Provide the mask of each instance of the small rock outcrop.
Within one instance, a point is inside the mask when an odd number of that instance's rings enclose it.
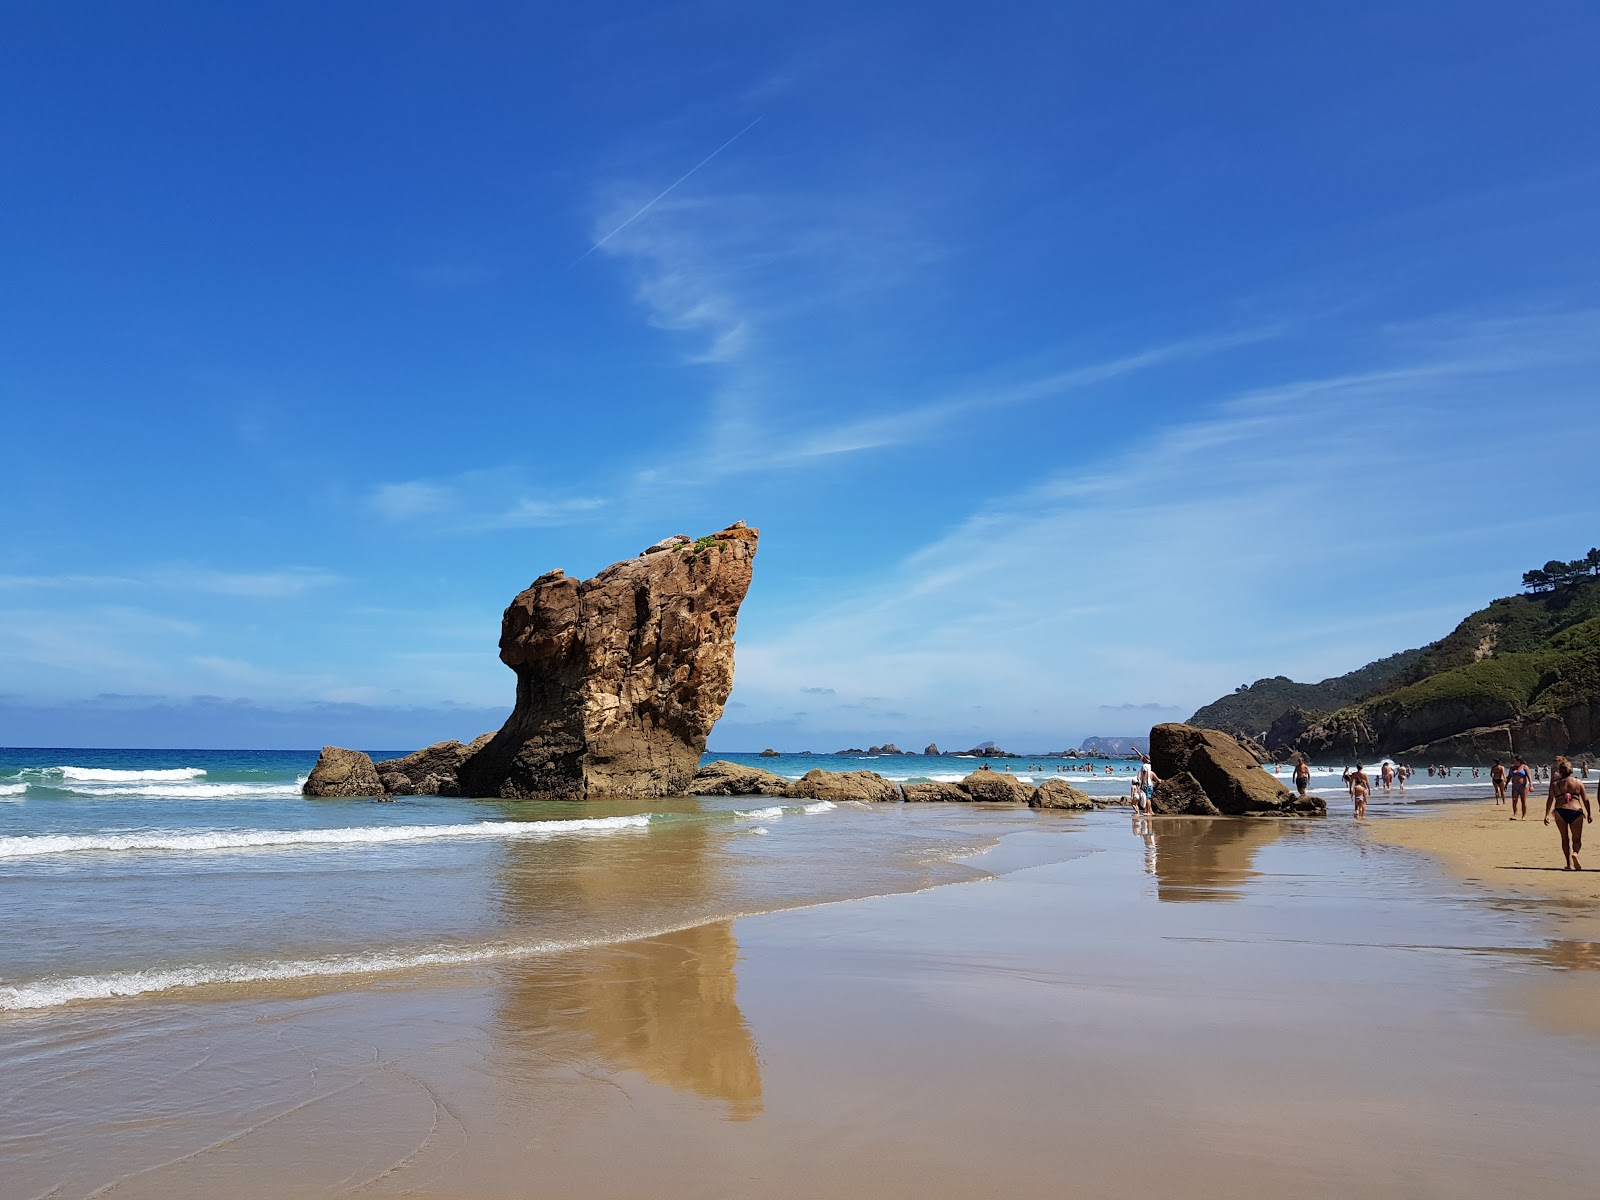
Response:
[[[1029,805],[1038,809],[1088,810],[1096,807],[1094,799],[1064,780],[1057,778],[1048,778],[1039,784],[1027,798]]]
[[[903,798],[906,802],[952,802],[957,803],[970,802],[972,798],[955,782],[924,781],[904,783],[901,787]]]
[[[942,753],[936,743],[930,743],[922,753],[926,756],[938,756]]]
[[[1153,726],[1150,737],[1150,758],[1159,779],[1176,781],[1181,774],[1188,773],[1217,811],[1224,815],[1326,815],[1325,801],[1313,796],[1298,798],[1259,766],[1258,762],[1231,734],[1176,723]]]
[[[767,758],[774,757],[781,757],[780,752],[772,748],[767,748],[760,752],[759,757]]]
[[[790,783],[787,795],[800,798],[832,801],[889,802],[901,800],[900,791],[896,784],[873,772],[863,770],[850,772],[828,772],[815,768],[797,781]]]
[[[469,744],[451,741],[436,744],[397,759],[381,760],[374,764],[384,791],[390,795],[423,795],[456,796],[461,795],[458,773],[463,763],[488,743],[494,735],[486,732]]]
[[[605,795],[644,797],[685,793],[693,779],[710,730],[722,713],[733,683],[734,636],[739,608],[750,585],[759,532],[741,522],[693,542],[679,534],[652,545],[637,558],[616,563],[584,582],[555,571],[545,574],[515,598],[503,616],[499,657],[517,676],[515,708],[503,728],[459,769],[460,788],[468,796],[582,798]]]
[[[366,753],[326,745],[302,788],[304,796],[321,798],[384,797],[384,788],[372,760]]]
[[[771,772],[722,760],[717,760],[700,768],[686,791],[692,795],[742,796],[746,795],[785,796],[790,794],[793,781]]]
[[[1034,788],[1006,772],[978,770],[973,772],[960,781],[959,787],[975,802],[1013,803],[1027,801]]]

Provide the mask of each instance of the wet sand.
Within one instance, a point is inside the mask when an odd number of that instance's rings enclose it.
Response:
[[[1585,1153],[1600,1076],[1599,1033],[1563,1023],[1573,981],[1595,1002],[1600,960],[1550,934],[1541,902],[1459,888],[1427,858],[1381,844],[1403,821],[1258,822],[1160,818],[1145,827],[1108,813],[1042,816],[979,860],[996,879],[740,919],[548,960],[469,968],[335,990],[214,992],[132,1003],[114,1034],[86,1008],[7,1022],[0,1065],[8,1084],[0,1141],[1,1196],[265,1196],[910,1197],[1077,1193],[1107,1197],[1378,1196],[1592,1196],[1596,1167]]]
[[[1383,843],[1422,851],[1439,859],[1458,877],[1492,888],[1545,898],[1569,909],[1575,920],[1600,915],[1600,870],[1566,871],[1563,867],[1559,832],[1554,823],[1543,825],[1544,795],[1529,804],[1528,818],[1511,821],[1509,805],[1480,800],[1439,805],[1402,820],[1373,821],[1369,826],[1372,836]],[[1585,826],[1588,866],[1600,868],[1600,842],[1592,826]]]

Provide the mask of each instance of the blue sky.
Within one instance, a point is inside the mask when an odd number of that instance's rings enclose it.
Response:
[[[1600,542],[1594,470],[1600,439],[1600,157],[1594,132],[1600,9],[1587,3],[1249,4],[105,5],[23,1],[0,15],[0,399],[7,429],[0,557],[0,743],[401,747],[493,728],[509,705],[513,679],[495,657],[499,610],[544,569],[587,575],[671,532],[704,533],[742,517],[764,531],[755,584],[741,616],[737,688],[713,749],[995,740],[1041,751],[1146,728],[1266,673],[1316,679],[1436,637],[1534,566]]]

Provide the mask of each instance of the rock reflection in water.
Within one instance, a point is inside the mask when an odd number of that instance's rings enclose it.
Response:
[[[724,1103],[730,1120],[746,1120],[762,1111],[762,1088],[757,1048],[736,1001],[737,944],[727,912],[739,889],[738,873],[721,846],[722,837],[695,820],[630,835],[513,847],[500,874],[499,902],[508,924],[520,930],[536,929],[554,938],[614,936],[618,941],[550,959],[537,959],[505,967],[497,1022],[504,1067],[523,1077],[571,1074],[591,1081],[597,1072],[636,1071],[653,1082]],[[689,927],[652,935],[647,928]]]
[[[1284,823],[1273,819],[1178,817],[1135,821],[1135,832],[1145,843],[1146,870],[1156,875],[1158,898],[1164,901],[1233,901],[1243,896],[1243,885],[1255,877],[1254,858],[1256,851],[1280,837]]]

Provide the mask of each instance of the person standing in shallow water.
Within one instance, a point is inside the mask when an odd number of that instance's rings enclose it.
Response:
[[[1310,769],[1305,756],[1300,755],[1294,769],[1293,777],[1298,794],[1302,797],[1306,795],[1310,779]]]
[[[1490,776],[1494,790],[1495,802],[1498,805],[1506,803],[1507,772],[1501,760],[1497,758],[1494,761]]]
[[[1557,758],[1551,777],[1543,823],[1548,826],[1553,816],[1557,821],[1566,870],[1582,870],[1578,855],[1582,848],[1583,825],[1593,819],[1586,787],[1573,774],[1571,762],[1563,756]]]
[[[1512,813],[1509,820],[1514,820],[1526,818],[1527,796],[1531,779],[1531,773],[1522,756],[1514,756],[1513,766],[1509,774]]]
[[[1362,764],[1358,763],[1351,778],[1350,792],[1355,804],[1354,814],[1357,819],[1363,819],[1365,816],[1367,799],[1370,792],[1370,781],[1364,770]]]

